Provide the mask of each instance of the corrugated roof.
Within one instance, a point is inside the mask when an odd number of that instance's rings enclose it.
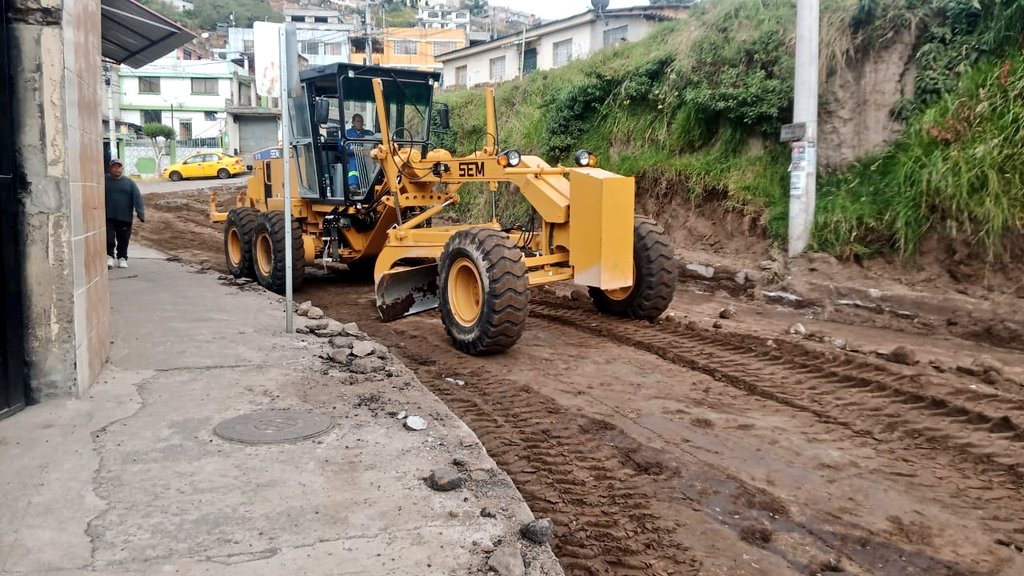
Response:
[[[141,67],[171,52],[195,38],[194,34],[173,21],[132,0],[101,0],[101,20],[102,54],[104,58],[135,68]]]

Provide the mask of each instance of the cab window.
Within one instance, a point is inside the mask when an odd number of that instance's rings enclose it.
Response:
[[[183,164],[194,164],[199,163],[204,161],[204,155],[195,155],[188,158]]]

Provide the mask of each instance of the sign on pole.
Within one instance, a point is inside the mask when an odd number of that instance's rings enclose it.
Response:
[[[281,62],[280,37],[282,24],[267,22],[253,22],[254,38],[254,59],[256,92],[261,96],[276,97],[280,96]]]

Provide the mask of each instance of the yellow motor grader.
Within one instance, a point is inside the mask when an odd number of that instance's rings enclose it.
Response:
[[[293,112],[292,191],[292,223],[284,222],[282,150],[272,149],[254,159],[253,175],[229,212],[219,212],[215,195],[210,198],[211,220],[224,223],[224,244],[227,266],[235,277],[253,277],[264,287],[280,294],[286,286],[285,234],[293,234],[293,286],[300,287],[306,266],[373,270],[378,311],[385,322],[438,306],[445,329],[458,349],[470,354],[494,353],[513,347],[523,332],[528,312],[528,289],[565,280],[589,287],[596,308],[603,313],[652,320],[664,312],[673,298],[676,278],[674,256],[664,230],[650,218],[634,215],[634,179],[596,168],[596,158],[583,149],[575,155],[576,167],[550,166],[541,159],[498,146],[493,90],[487,89],[485,142],[481,150],[460,158],[431,144],[431,124],[448,129],[448,107],[431,103],[439,73],[333,63],[300,73],[304,95],[289,102]],[[435,216],[459,201],[459,188],[470,182],[486,183],[493,199],[500,181],[512,184],[533,208],[527,222],[502,225],[495,217],[483,224],[432,226]]]

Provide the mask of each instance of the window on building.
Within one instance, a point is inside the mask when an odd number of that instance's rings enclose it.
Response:
[[[342,55],[342,44],[339,42],[333,42],[329,43],[323,43],[323,55],[331,55],[338,56]]]
[[[443,41],[439,42],[433,42],[433,55],[436,56],[450,52],[457,49],[457,43],[453,41]]]
[[[252,53],[254,50],[254,40],[243,40],[243,51],[247,53]]]
[[[179,140],[188,140],[192,139],[192,120],[181,120],[179,123]]]
[[[433,11],[429,11],[427,14],[427,18],[432,19],[438,19],[441,17],[439,12]]]
[[[160,94],[160,90],[161,86],[159,77],[139,77],[139,94]]]
[[[505,77],[505,70],[506,56],[501,56],[499,57],[490,59],[490,80],[494,82],[502,81]]]
[[[153,123],[162,124],[162,115],[161,111],[157,110],[142,110],[141,112],[143,125]]]
[[[406,40],[397,40],[393,42],[393,52],[397,55],[418,55],[418,44],[416,41]]]
[[[294,16],[294,15],[290,17],[290,21],[298,23],[299,22],[305,22],[305,16]]]
[[[603,32],[603,45],[606,47],[615,45],[626,40],[628,31],[628,24],[614,28],[608,29]]]
[[[316,55],[321,55],[321,43],[317,41],[303,41],[299,43],[299,52],[303,54]]]
[[[215,78],[193,78],[191,81],[191,93],[194,95],[217,95],[219,92],[218,86],[219,80]]]
[[[205,112],[204,113],[204,119],[207,121],[216,121],[217,119],[217,112],[207,111]]]
[[[456,67],[455,72],[455,85],[460,86],[466,86],[468,83],[468,69],[466,65]]]
[[[553,66],[556,67],[561,66],[567,63],[572,59],[573,53],[573,43],[572,39],[568,39],[553,44]]]

